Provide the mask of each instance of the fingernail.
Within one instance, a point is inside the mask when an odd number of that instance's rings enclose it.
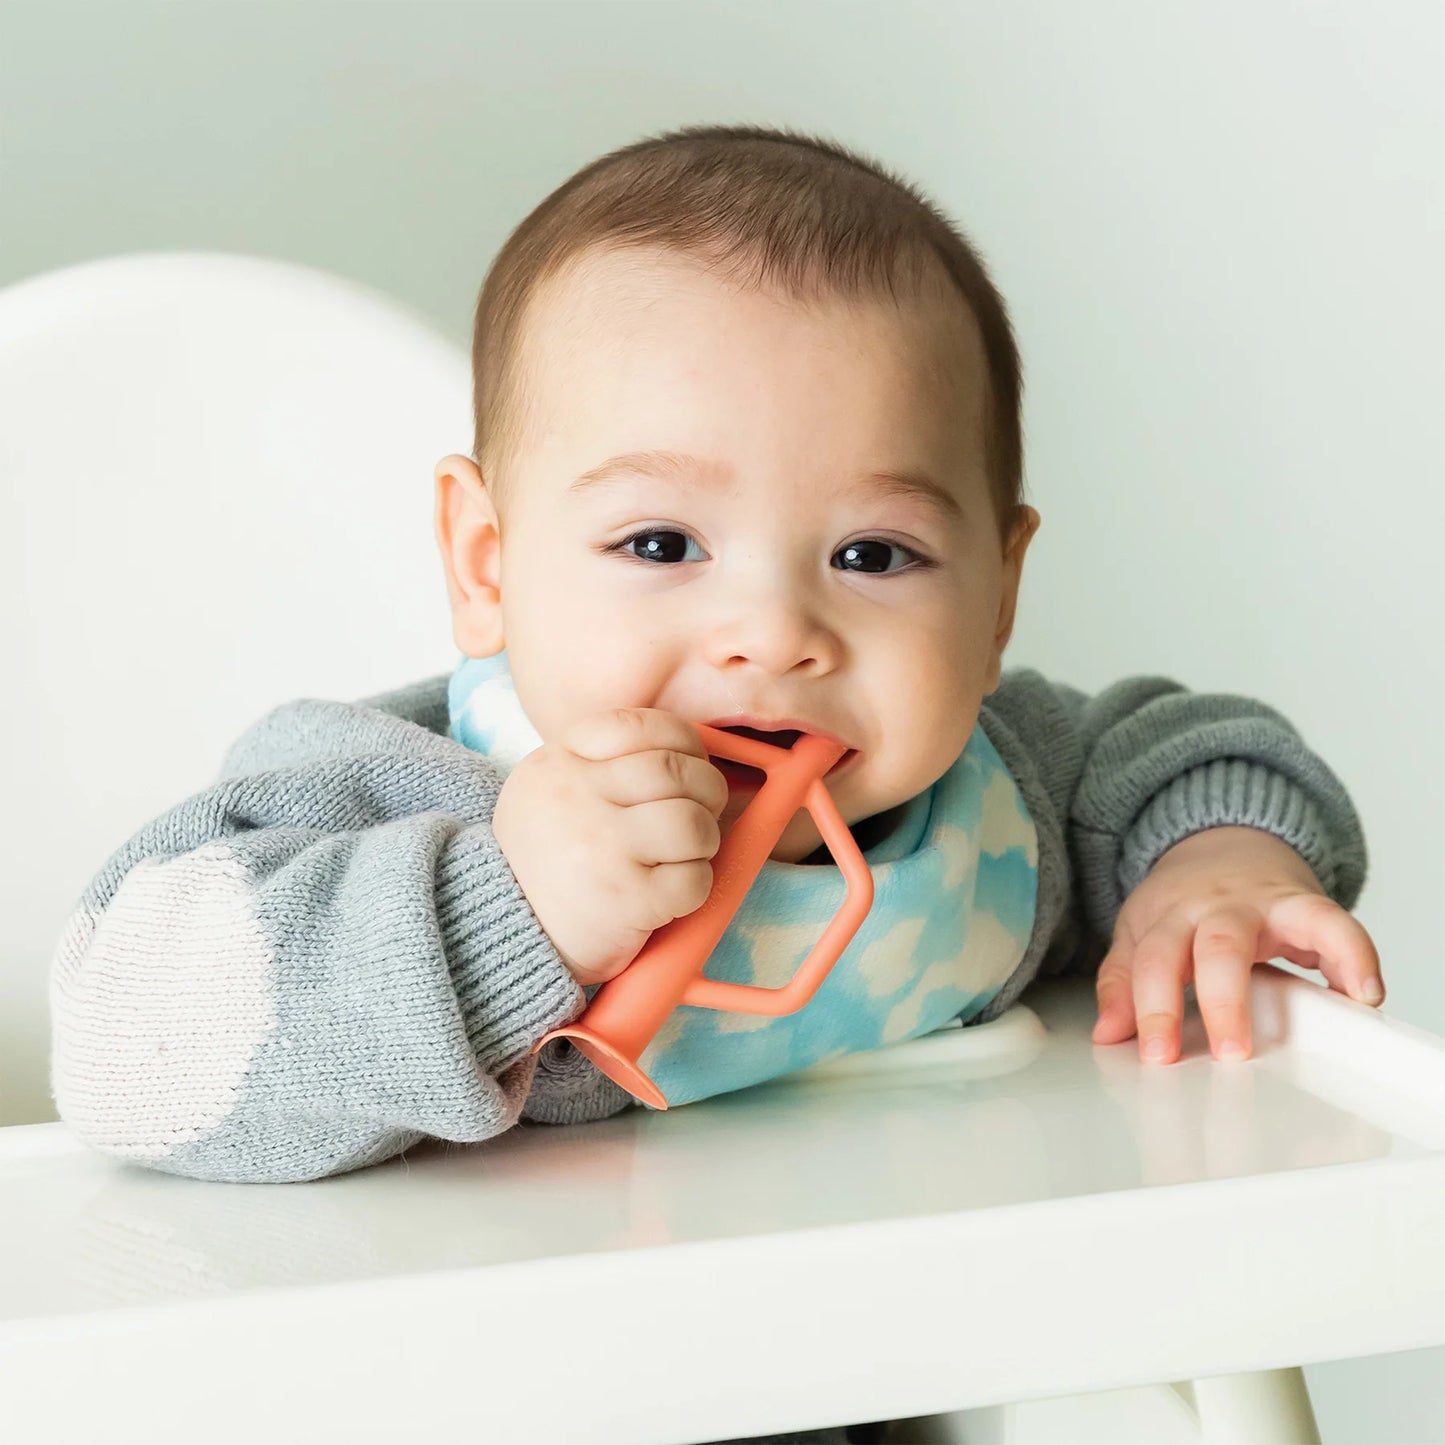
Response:
[[[1372,976],[1365,980],[1360,989],[1360,999],[1373,1007],[1383,1001],[1384,993],[1381,981],[1378,977]]]
[[[1168,1045],[1166,1041],[1160,1038],[1153,1038],[1145,1045],[1144,1054],[1146,1059],[1152,1061],[1161,1061],[1168,1055]]]
[[[1245,1057],[1246,1051],[1242,1043],[1231,1039],[1222,1044],[1219,1051],[1219,1058],[1224,1059],[1241,1059]]]

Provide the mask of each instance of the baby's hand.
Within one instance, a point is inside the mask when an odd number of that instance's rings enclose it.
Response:
[[[1190,836],[1165,852],[1123,904],[1097,982],[1099,1016],[1092,1038],[1096,1044],[1119,1043],[1139,1032],[1141,1058],[1161,1063],[1175,1060],[1180,1046],[1184,986],[1192,975],[1199,1007],[1216,1058],[1247,1057],[1251,1050],[1249,986],[1253,963],[1281,957],[1303,967],[1320,968],[1329,985],[1375,1007],[1384,1000],[1378,956],[1369,934],[1350,913],[1325,896],[1311,868],[1295,850],[1264,830],[1233,826],[1212,828]]]
[[[567,731],[558,743],[543,744],[520,760],[504,782],[491,820],[494,834],[537,918],[577,982],[584,986],[612,979],[629,964],[655,929],[702,906],[713,886],[712,859],[721,843],[719,819],[728,802],[728,784],[722,772],[709,762],[697,728],[681,716],[659,709],[619,709],[587,717]]]

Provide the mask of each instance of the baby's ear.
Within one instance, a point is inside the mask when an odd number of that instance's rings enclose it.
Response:
[[[495,655],[504,648],[500,594],[500,540],[497,510],[474,460],[453,453],[440,460],[435,466],[435,533],[445,575],[452,616],[455,645],[467,656],[481,658]]]
[[[1041,515],[1031,506],[1020,504],[1013,511],[1004,552],[1002,582],[994,645],[984,696],[991,695],[1000,684],[1003,655],[1014,627],[1023,562],[1029,545],[1040,525]]]

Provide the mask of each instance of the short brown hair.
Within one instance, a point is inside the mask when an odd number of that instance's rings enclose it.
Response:
[[[990,390],[985,444],[991,494],[1002,537],[1023,493],[1020,360],[1004,302],[967,237],[910,183],[841,144],[784,128],[696,125],[640,140],[592,161],[548,195],[511,233],[486,274],[476,308],[472,348],[475,457],[495,497],[503,459],[519,438],[522,405],[518,342],[528,300],[546,279],[592,247],[662,246],[731,267],[736,275],[750,265],[752,282],[800,296],[897,294],[896,284],[916,283],[932,259],[941,265],[975,317],[985,350]]]

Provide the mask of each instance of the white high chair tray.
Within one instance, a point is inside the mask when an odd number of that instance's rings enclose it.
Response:
[[[477,1146],[428,1143],[389,1163],[310,1184],[222,1186],[115,1163],[80,1146],[62,1123],[0,1129],[0,1416],[14,1440],[135,1442],[441,1438],[443,1429],[489,1441],[665,1444],[894,1417],[1445,1344],[1445,1042],[1270,965],[1254,974],[1254,1057],[1242,1063],[1214,1062],[1192,1005],[1179,1064],[1141,1065],[1135,1043],[1093,1047],[1093,985],[1055,981],[991,1026],[951,1030],[718,1100],[573,1127],[527,1126]]]

